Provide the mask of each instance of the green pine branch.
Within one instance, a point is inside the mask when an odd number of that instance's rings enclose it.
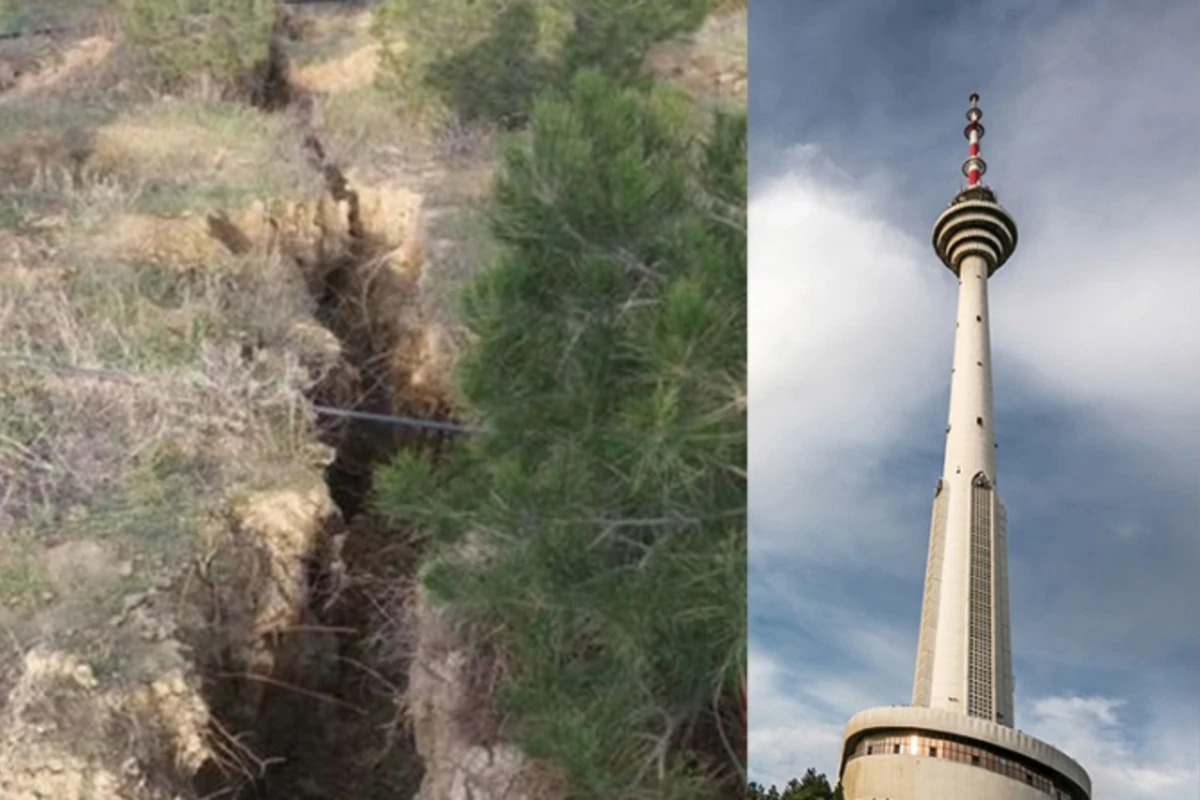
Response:
[[[504,666],[497,698],[508,734],[528,752],[567,775],[577,797],[738,798],[744,789],[745,722],[738,714],[745,676],[745,119],[718,115],[701,137],[693,135],[694,110],[670,90],[632,89],[589,69],[578,74],[567,90],[535,101],[529,131],[508,147],[494,197],[493,231],[505,254],[471,285],[464,300],[464,317],[476,343],[458,367],[462,396],[490,434],[460,445],[446,466],[435,471],[416,457],[401,456],[377,476],[378,507],[394,521],[419,525],[433,542],[424,582],[460,622],[488,634],[488,649]],[[469,533],[487,557],[483,564],[461,558],[456,548]]]

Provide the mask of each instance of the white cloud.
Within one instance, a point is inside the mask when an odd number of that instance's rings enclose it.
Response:
[[[885,702],[902,701],[907,691],[915,656],[917,629],[905,630],[892,624],[888,616],[872,616],[848,607],[841,592],[834,593],[818,585],[810,585],[811,591],[800,591],[794,574],[785,568],[753,574],[752,601],[761,595],[770,602],[753,603],[752,612],[759,618],[787,622],[816,636],[812,652],[800,654],[793,669],[802,671],[808,680],[819,680],[820,673],[835,655],[840,661],[838,675],[846,678],[854,670],[863,674],[854,676],[857,685]],[[779,646],[780,652],[792,652],[794,648]]]
[[[1161,3],[1150,16],[1120,4],[1086,4],[1060,17],[1052,27],[1012,37],[1019,49],[1012,61],[1016,68],[1000,76],[992,92],[999,101],[996,113],[1021,120],[1005,123],[1006,139],[997,143],[994,176],[1000,192],[1018,206],[1017,218],[1026,236],[1012,265],[996,281],[996,314],[1006,322],[997,330],[997,344],[1032,373],[1047,392],[1101,412],[1124,437],[1191,459],[1200,456],[1200,268],[1200,183],[1191,139],[1200,125],[1200,105],[1194,102],[1194,77],[1200,70],[1200,53],[1193,44],[1200,33],[1200,16],[1194,3]]]
[[[824,552],[847,554],[862,546],[861,536],[887,536],[887,527],[877,508],[859,503],[838,505],[838,498],[870,498],[878,460],[888,446],[907,437],[906,420],[941,385],[948,366],[952,310],[945,278],[919,254],[918,244],[888,223],[872,217],[870,203],[857,192],[821,182],[812,164],[816,148],[807,146],[803,164],[793,161],[793,171],[757,192],[749,204],[749,262],[751,493],[756,558],[782,547],[820,558]],[[790,515],[805,508],[804,525],[817,526],[835,522],[822,514],[851,515],[836,521],[844,536],[827,539],[789,535]]]
[[[843,722],[827,712],[822,713],[797,697],[805,679],[794,670],[788,669],[765,653],[752,648],[748,675],[750,719],[749,748],[751,779],[766,785],[784,786],[789,780],[802,776],[810,766],[826,773],[833,782]]]
[[[781,786],[813,767],[835,783],[842,728],[852,714],[869,707],[908,702],[915,644],[909,632],[812,596],[803,597],[784,591],[785,576],[775,573],[756,586],[778,602],[770,609],[775,618],[791,620],[798,628],[819,634],[802,647],[763,636],[751,639],[749,654],[749,745],[751,778],[763,784]]]
[[[1145,728],[1140,742],[1128,733],[1120,712],[1124,703],[1118,699],[1102,697],[1049,696],[1033,700],[1026,709],[1018,711],[1018,719],[1024,719],[1023,729],[1067,752],[1088,770],[1093,784],[1093,797],[1097,800],[1188,800],[1200,796],[1200,767],[1197,763],[1197,754],[1200,750],[1200,737],[1195,729],[1155,720]]]

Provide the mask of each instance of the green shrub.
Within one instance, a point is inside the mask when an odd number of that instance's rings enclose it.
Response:
[[[713,8],[714,0],[661,0],[654,2],[631,3],[626,0],[577,0],[574,30],[563,51],[568,75],[581,68],[597,69],[626,83],[640,76],[645,57],[652,46],[660,42],[698,29]]]
[[[374,35],[384,43],[378,82],[397,106],[419,117],[435,121],[456,110],[468,118],[482,116],[484,112],[472,113],[471,100],[482,101],[497,118],[504,118],[513,106],[527,111],[531,87],[540,88],[549,43],[565,19],[559,3],[500,0],[385,0],[375,14]]]
[[[12,34],[45,28],[68,27],[90,19],[94,19],[109,10],[112,0],[0,0],[0,33]]]
[[[532,2],[517,2],[503,10],[493,21],[487,34],[465,51],[451,54],[429,64],[423,79],[463,121],[496,122],[509,130],[526,124],[534,95],[547,85],[552,76],[552,61],[538,52],[541,37],[538,17]]]
[[[504,254],[475,280],[465,295],[464,316],[476,343],[460,362],[460,388],[468,407],[490,433],[461,445],[436,472],[418,456],[402,455],[377,476],[378,509],[393,522],[422,525],[434,539],[424,583],[504,667],[497,698],[509,737],[569,778],[574,798],[722,798],[743,796],[745,731],[738,709],[745,675],[745,117],[717,116],[700,140],[686,132],[695,111],[673,93],[627,89],[594,71],[583,71],[564,94],[535,101],[529,135],[509,145],[498,181],[491,224]],[[461,557],[467,535],[485,562]]]
[[[118,0],[122,26],[127,42],[144,69],[147,78],[164,87],[173,88],[204,74],[226,89],[240,87],[261,70],[267,59],[270,35],[277,11],[275,0]]]
[[[755,782],[749,784],[745,800],[843,800],[843,793],[840,783],[832,787],[826,776],[809,767],[802,779],[792,779],[781,790],[772,784],[769,788]]]
[[[377,14],[375,32],[385,45],[380,82],[399,106],[435,119],[451,112],[463,120],[497,123],[510,129],[524,125],[537,91],[565,87],[578,69],[595,69],[625,84],[639,77],[646,52],[657,42],[699,27],[711,9],[714,0],[658,0],[633,4],[624,0],[384,0]]]

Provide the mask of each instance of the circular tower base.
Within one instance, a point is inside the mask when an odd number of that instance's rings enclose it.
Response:
[[[845,800],[1063,800],[1090,800],[1091,788],[1089,776],[1080,765],[1061,751],[1031,736],[986,720],[940,709],[909,707],[890,707],[865,710],[852,717],[845,728],[838,774],[842,783]]]

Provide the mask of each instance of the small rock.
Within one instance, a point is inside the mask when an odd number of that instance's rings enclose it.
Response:
[[[79,686],[91,689],[98,687],[98,682],[93,672],[89,666],[85,664],[81,664],[73,670],[72,677]]]
[[[124,598],[122,604],[122,614],[126,615],[143,604],[148,600],[148,594],[144,592],[139,592],[128,595]]]
[[[119,563],[117,569],[118,575],[122,578],[130,578],[134,573],[134,565],[132,561],[124,561]]]
[[[29,228],[36,230],[59,230],[67,226],[67,218],[63,215],[50,215],[33,220],[27,224]]]

